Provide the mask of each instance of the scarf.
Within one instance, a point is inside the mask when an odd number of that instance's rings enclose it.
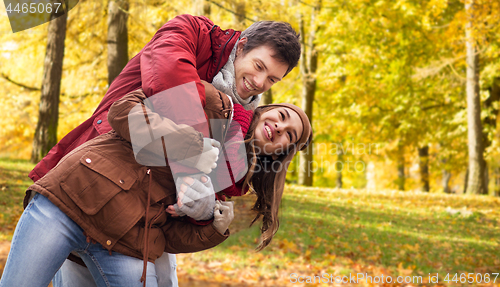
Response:
[[[262,94],[260,94],[250,97],[247,99],[243,99],[237,94],[235,78],[234,62],[236,55],[237,46],[238,42],[237,42],[234,47],[229,57],[227,62],[213,79],[212,83],[215,88],[220,91],[226,94],[231,98],[233,102],[241,105],[247,110],[255,110],[259,104]]]

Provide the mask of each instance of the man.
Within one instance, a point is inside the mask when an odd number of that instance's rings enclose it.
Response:
[[[247,109],[255,109],[263,92],[269,90],[274,83],[278,82],[297,65],[300,54],[299,36],[288,23],[266,21],[255,23],[243,32],[236,31],[231,29],[223,30],[205,17],[196,17],[188,15],[182,15],[174,18],[157,31],[151,40],[136,56],[132,58],[120,74],[113,82],[103,99],[92,116],[65,136],[29,174],[32,181],[37,181],[56,165],[61,158],[76,147],[98,135],[108,132],[111,128],[107,120],[108,110],[115,101],[132,91],[142,88],[148,97],[189,82],[195,82],[200,99],[204,106],[205,90],[201,80],[212,83],[217,89],[231,96],[233,101],[241,104]],[[165,274],[165,270],[173,271],[167,284],[176,285],[175,264],[175,257],[170,256],[163,266],[167,266],[160,274]],[[62,269],[65,276],[59,274],[54,278],[67,278],[69,270],[74,273],[76,269],[64,269],[71,263],[65,264]],[[64,282],[55,280],[54,286],[59,287]],[[205,151],[201,141],[198,148],[200,152]]]

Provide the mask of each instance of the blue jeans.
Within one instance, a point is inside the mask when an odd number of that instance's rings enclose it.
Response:
[[[89,269],[74,262],[67,259],[52,280],[53,287],[97,287],[89,270]],[[165,253],[155,261],[155,268],[156,270],[158,287],[178,287],[178,282],[176,270],[176,258],[174,254]]]
[[[100,244],[88,243],[82,229],[47,198],[40,194],[36,194],[24,211],[17,225],[14,233],[10,251],[0,282],[0,287],[24,286],[37,287],[46,287],[66,259],[70,252],[77,252],[88,267],[97,286],[102,287],[115,286],[120,287],[127,286],[142,286],[141,279],[143,268],[143,261],[138,259],[115,252],[110,256],[108,251]],[[147,275],[147,287],[157,287],[157,281],[154,263],[148,262]]]

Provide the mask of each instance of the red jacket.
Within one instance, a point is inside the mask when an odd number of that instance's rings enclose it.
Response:
[[[221,29],[207,18],[188,15],[180,15],[169,21],[158,30],[150,42],[134,57],[130,60],[118,77],[114,80],[100,104],[92,116],[61,139],[35,167],[28,176],[35,182],[42,177],[59,162],[61,158],[75,148],[87,141],[101,134],[108,132],[111,128],[107,120],[108,110],[113,103],[127,94],[142,87],[148,97],[173,87],[190,82],[195,81],[201,101],[205,107],[205,95],[204,86],[199,80],[210,82],[225,64],[241,32],[230,29],[226,30]]]

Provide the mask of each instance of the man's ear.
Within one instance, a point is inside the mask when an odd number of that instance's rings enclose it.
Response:
[[[244,37],[240,39],[237,45],[236,56],[240,55],[243,51],[243,49],[248,40],[246,37]]]

